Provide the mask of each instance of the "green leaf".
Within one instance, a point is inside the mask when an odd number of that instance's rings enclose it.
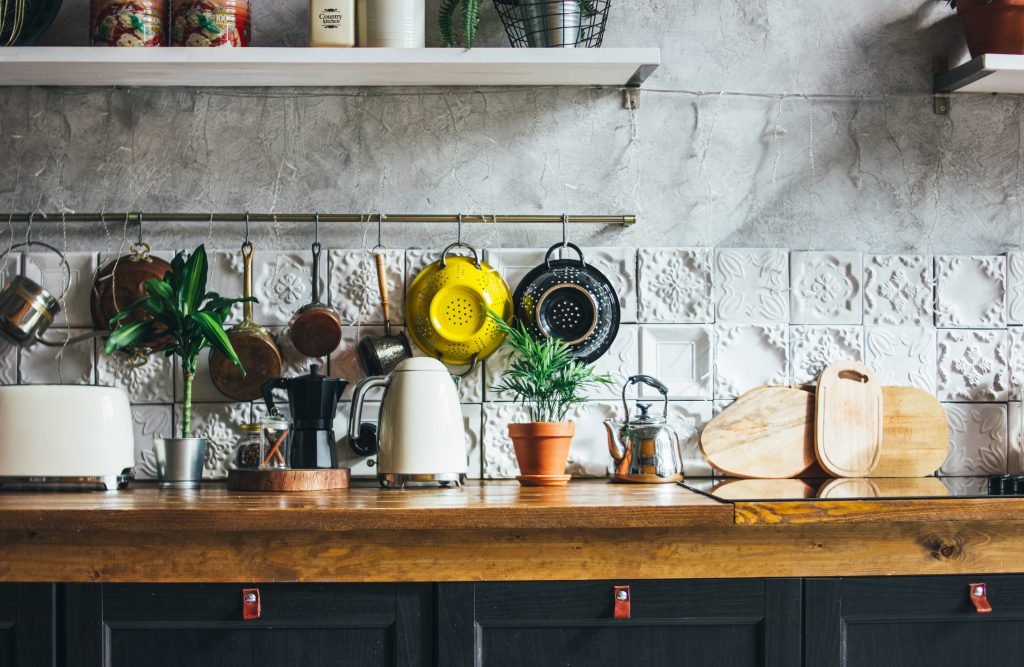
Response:
[[[199,309],[201,297],[205,292],[208,266],[204,245],[200,245],[189,258],[184,267],[184,278],[179,288],[181,307],[183,314],[189,314]]]
[[[209,314],[204,312],[199,312],[191,314],[191,320],[197,324],[207,342],[215,349],[219,351],[245,374],[245,370],[240,361],[229,339],[223,329],[222,325]]]
[[[112,329],[114,325],[128,317],[138,308],[146,305],[150,299],[150,296],[146,296],[133,303],[122,310],[109,320],[109,325]]]
[[[153,332],[154,322],[147,320],[130,323],[112,332],[105,345],[105,353],[109,355],[116,351],[135,347],[149,339]]]

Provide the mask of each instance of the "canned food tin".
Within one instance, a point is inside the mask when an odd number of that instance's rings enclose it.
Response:
[[[251,29],[249,0],[173,0],[171,16],[171,43],[176,46],[201,47],[244,47],[249,45]]]
[[[132,47],[152,47],[166,45],[166,32],[165,27],[167,4],[165,0],[92,0],[90,18],[90,43],[95,46]]]

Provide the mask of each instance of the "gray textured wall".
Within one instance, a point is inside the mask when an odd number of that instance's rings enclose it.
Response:
[[[963,53],[957,20],[944,4],[930,0],[784,2],[764,0],[616,0],[609,25],[607,46],[661,46],[663,62],[635,114],[623,110],[616,90],[566,89],[439,92],[370,90],[10,89],[0,90],[0,208],[55,210],[397,210],[408,211],[638,213],[642,221],[634,229],[590,228],[576,230],[576,238],[592,245],[734,245],[935,252],[997,252],[1022,243],[1020,100],[1008,96],[956,99],[949,117],[933,115],[929,95],[931,55]],[[303,45],[306,33],[306,4],[301,0],[253,0],[256,45]],[[545,246],[558,233],[549,227],[469,229],[469,239],[493,246]],[[45,44],[84,44],[88,0],[68,0]],[[437,245],[442,228],[404,228],[390,232],[393,246]],[[263,228],[264,245],[305,247],[307,230]],[[103,249],[110,244],[99,228],[71,231],[76,249]],[[360,247],[364,229],[333,230],[327,242],[334,246]],[[503,34],[489,6],[481,45],[504,45]],[[159,246],[182,246],[181,229],[152,230]],[[238,230],[215,229],[215,245],[235,246]],[[206,230],[191,230],[194,241],[206,237]]]

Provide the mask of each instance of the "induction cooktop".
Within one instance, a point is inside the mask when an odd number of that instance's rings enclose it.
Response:
[[[997,476],[896,478],[764,479],[708,478],[689,478],[679,483],[684,487],[722,501],[809,501],[891,499],[923,499],[1013,497],[1024,498],[1024,476],[1001,475]]]

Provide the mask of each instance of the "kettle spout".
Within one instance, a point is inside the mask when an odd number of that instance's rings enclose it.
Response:
[[[617,462],[621,462],[624,458],[626,454],[625,447],[620,438],[620,424],[615,420],[611,419],[607,419],[603,422],[607,432],[608,448],[611,457]]]

